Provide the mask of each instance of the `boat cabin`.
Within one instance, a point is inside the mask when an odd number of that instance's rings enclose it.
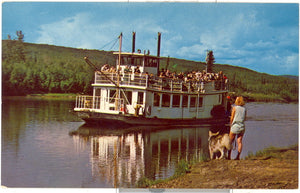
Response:
[[[140,71],[142,73],[154,74],[157,74],[159,65],[159,57],[138,53],[121,53],[121,61],[120,63],[121,73],[127,72],[125,71],[128,70],[133,73],[138,66]],[[119,58],[117,56],[116,62],[116,66],[118,66],[119,62]],[[114,52],[115,55],[119,55],[119,52]],[[128,68],[130,69],[125,69]]]

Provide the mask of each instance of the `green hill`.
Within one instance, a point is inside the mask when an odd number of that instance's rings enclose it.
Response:
[[[112,52],[95,50],[78,49],[48,45],[25,43],[19,41],[9,40],[2,40],[2,95],[21,95],[43,93],[77,93],[92,94],[91,84],[93,81],[93,71],[85,62],[83,58],[86,56],[95,64],[100,67],[106,63],[111,65],[115,65],[115,57]],[[222,64],[214,64],[213,69],[214,72],[223,71],[229,79],[230,83],[230,90],[237,94],[241,94],[250,100],[263,101],[298,101],[298,79],[294,79],[284,76],[277,76],[260,73],[245,68]],[[172,71],[184,71],[205,70],[205,63],[173,58],[169,58],[168,68]],[[167,58],[162,58],[160,65],[161,68],[167,68]]]

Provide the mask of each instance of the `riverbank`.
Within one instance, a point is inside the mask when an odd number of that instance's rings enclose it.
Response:
[[[298,189],[298,145],[288,148],[268,148],[262,151],[258,151],[256,155],[251,155],[242,160],[212,160],[195,164],[191,168],[189,172],[174,179],[150,186],[150,188],[180,188],[218,189]]]
[[[243,96],[247,103],[248,102],[264,102],[269,103],[267,102],[278,103],[298,103],[298,96],[290,96],[290,95],[285,93],[277,94],[272,94],[254,93],[244,92],[239,94],[232,92],[228,93],[234,98],[241,95],[242,96]]]
[[[77,94],[67,93],[48,93],[46,94],[31,94],[26,96],[29,97],[34,97],[49,98],[72,98],[72,99],[76,98]]]

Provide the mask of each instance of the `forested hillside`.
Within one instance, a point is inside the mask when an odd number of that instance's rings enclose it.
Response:
[[[86,64],[83,58],[86,56],[95,64],[100,67],[106,63],[111,65],[115,65],[115,58],[111,52],[94,50],[78,49],[38,44],[23,43],[22,41],[8,40],[2,40],[2,95],[23,95],[37,93],[77,93],[92,94],[91,84],[94,76],[93,70]],[[230,83],[230,90],[238,94],[242,94],[250,100],[269,101],[298,101],[298,79],[280,76],[275,76],[257,72],[244,68],[227,65],[217,64],[213,64],[213,72],[223,71],[229,79]],[[195,70],[201,70],[205,69],[205,63],[172,58],[163,58],[160,63],[160,67],[169,69],[177,72],[181,71],[185,72]]]

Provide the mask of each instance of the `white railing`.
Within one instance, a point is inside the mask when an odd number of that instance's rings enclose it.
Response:
[[[124,99],[109,97],[103,97],[103,98],[99,96],[90,96],[82,95],[76,97],[76,101],[75,108],[85,110],[89,110],[91,109],[96,110],[115,111],[121,111],[124,106]]]
[[[91,109],[93,105],[93,96],[89,96],[81,95],[83,96],[78,96],[76,97],[76,101],[75,108],[86,109]]]
[[[138,86],[147,87],[147,75],[145,74],[133,74],[125,73],[120,75],[119,82],[120,86]],[[98,72],[96,72],[95,75],[95,84],[113,84],[111,85],[117,84],[117,74],[115,73],[103,72],[102,74]]]
[[[228,90],[228,83],[224,81],[216,80],[206,82],[196,81],[187,81],[176,79],[166,78],[154,77],[150,77],[146,74],[141,74],[125,73],[120,75],[119,84],[121,86],[136,86],[155,89],[158,90],[164,90],[184,92],[208,92],[218,90]],[[95,84],[102,84],[113,85],[117,84],[117,73],[111,73],[105,72],[102,74],[96,71],[95,76]]]

